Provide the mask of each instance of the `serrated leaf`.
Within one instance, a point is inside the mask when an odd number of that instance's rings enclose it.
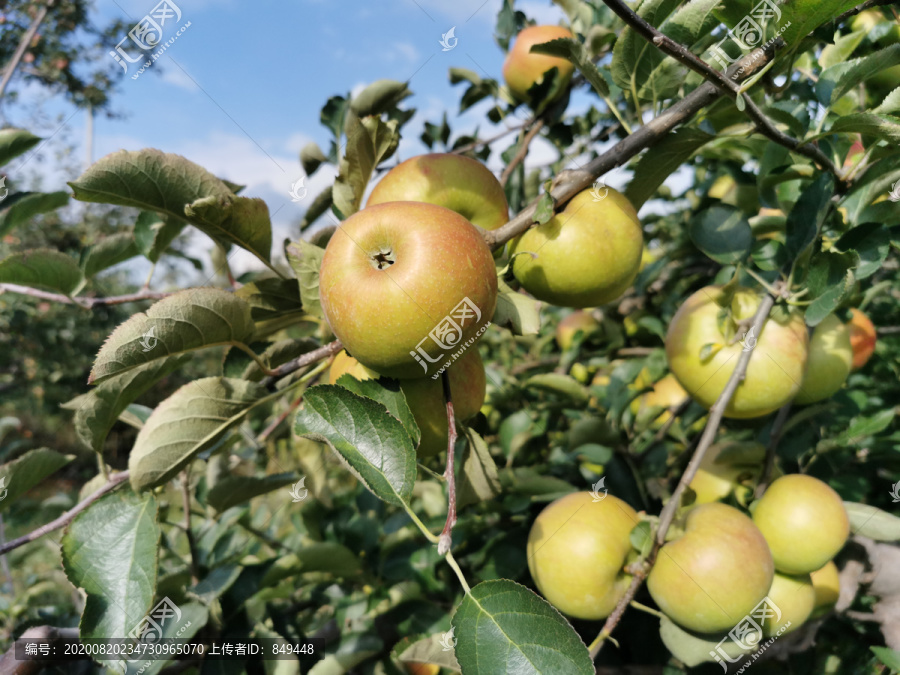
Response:
[[[694,128],[686,127],[669,133],[645,152],[638,161],[634,171],[634,176],[627,188],[625,194],[636,209],[640,209],[644,202],[652,196],[663,182],[692,156],[700,148],[716,137]]]
[[[754,240],[750,225],[740,209],[725,204],[713,205],[690,220],[689,233],[693,242],[702,252],[715,261],[725,265],[734,264],[743,260],[750,253]]]
[[[602,96],[610,96],[609,87],[594,63],[590,54],[583,44],[571,38],[558,38],[545,43],[535,45],[531,48],[530,53],[544,54],[559,57],[570,61],[593,87],[596,92]]]
[[[556,675],[593,675],[595,670],[587,648],[572,627],[555,608],[527,588],[509,580],[502,579],[482,582],[474,587],[464,597],[452,618],[452,624],[457,640],[455,654],[463,673],[490,673],[494,675],[538,675],[549,673]]]
[[[586,403],[591,397],[589,389],[568,375],[560,373],[540,373],[529,378],[523,383],[524,387],[557,394],[579,403]]]
[[[360,571],[361,565],[358,556],[343,545],[331,542],[318,542],[304,545],[297,551],[277,559],[266,572],[259,583],[261,587],[272,586],[282,579],[301,574],[316,572],[326,572],[343,577],[352,577]]]
[[[297,475],[292,473],[282,473],[259,477],[253,476],[228,476],[220,480],[208,491],[206,499],[207,503],[220,513],[232,507],[245,502],[253,498],[285,487],[297,481]]]
[[[314,141],[310,141],[300,150],[300,162],[305,174],[309,176],[313,175],[320,166],[328,161],[327,158],[319,147]]]
[[[60,191],[51,193],[29,192],[19,192],[8,196],[0,205],[0,236],[4,235],[17,226],[26,222],[36,215],[49,212],[67,206],[69,199],[69,193]]]
[[[242,380],[220,377],[208,377],[186,384],[158,405],[138,434],[129,458],[130,481],[136,492],[164,483],[201,452],[215,443],[233,426],[240,422],[252,407],[263,400],[268,392],[262,385]]]
[[[117,327],[104,343],[97,356],[89,378],[89,383],[97,383],[141,365],[173,355],[220,345],[250,344],[254,330],[248,303],[227,291],[205,287],[181,291],[154,304],[144,313],[136,314]]]
[[[867,30],[859,30],[841,36],[836,39],[833,44],[826,45],[822,50],[821,54],[818,60],[820,66],[824,70],[834,65],[845,62],[866,36]]]
[[[133,231],[135,243],[140,253],[152,262],[156,263],[172,242],[181,232],[187,224],[183,219],[170,216],[162,216],[152,211],[142,211],[136,220]]]
[[[833,122],[829,130],[809,139],[814,140],[836,133],[860,134],[866,137],[872,137],[894,143],[900,143],[900,118],[894,116],[871,113],[859,113],[841,116]]]
[[[265,205],[261,201],[236,197],[226,184],[208,171],[181,156],[152,149],[137,151],[119,151],[106,156],[87,169],[76,181],[70,182],[75,198],[82,201],[115,204],[149,210],[178,219],[185,219],[217,241],[233,243],[251,252],[268,265],[271,246],[271,228],[266,210],[264,220],[262,216]],[[196,215],[188,216],[185,209],[193,204],[196,208]]]
[[[61,406],[76,411],[74,421],[76,432],[87,447],[98,453],[102,452],[105,440],[115,422],[129,405],[157,382],[179,368],[190,359],[187,355],[178,355],[149,363],[108,379],[87,393]]]
[[[900,63],[900,45],[895,44],[866,56],[832,66],[823,71],[815,85],[815,91],[820,103],[826,106],[831,106],[841,97],[861,82],[883,70]]]
[[[887,229],[878,223],[871,222],[862,224],[846,232],[834,245],[837,250],[846,252],[853,251],[859,256],[859,262],[855,270],[855,276],[858,281],[870,276],[880,269],[890,250],[890,235]]]
[[[7,164],[16,157],[26,152],[37,145],[43,139],[26,130],[14,128],[0,129],[0,168]]]
[[[781,35],[790,52],[799,49],[804,38],[817,27],[833,22],[834,18],[859,4],[854,0],[797,0],[782,5],[783,16],[780,23],[786,26]],[[827,35],[831,36],[833,32],[829,30]]]
[[[82,255],[81,266],[85,277],[91,277],[102,271],[140,254],[139,253],[132,233],[124,232],[111,235],[103,238],[85,249]]]
[[[853,534],[864,536],[878,541],[893,542],[900,541],[900,518],[870,505],[844,501],[844,505],[850,521],[850,529]]]
[[[490,500],[499,495],[501,489],[496,464],[489,451],[487,444],[481,436],[472,429],[468,429],[466,433],[468,440],[461,462],[462,466],[458,481],[457,507],[461,509],[467,505]]]
[[[319,273],[325,250],[302,239],[290,243],[286,248],[286,255],[288,262],[297,276],[302,306],[308,315],[324,318],[319,295]]]
[[[256,322],[269,320],[302,313],[299,285],[297,279],[283,279],[274,277],[260,280],[245,284],[235,292],[236,296],[244,299],[250,306],[252,319]]]
[[[613,49],[611,72],[615,84],[627,92],[637,93],[639,99],[653,94],[653,88],[645,88],[645,84],[653,78],[653,72],[667,57],[653,45],[639,35],[631,27],[626,27],[619,36]],[[653,25],[658,26],[678,6],[678,0],[644,0],[637,10],[639,15]],[[670,87],[679,83],[669,80],[666,84]],[[644,86],[644,92],[638,91]]]
[[[11,255],[0,261],[0,283],[4,282],[59,292],[70,296],[77,292],[84,284],[84,277],[76,261],[64,253],[51,249],[34,249]]]
[[[360,117],[380,114],[394,107],[402,100],[412,95],[406,82],[402,82],[385,79],[380,79],[365,87],[350,103],[350,108]]]
[[[386,407],[389,413],[401,422],[412,441],[413,445],[417,447],[421,439],[421,433],[410,409],[404,393],[400,387],[399,381],[388,378],[361,381],[348,374],[344,374],[338,379],[337,384],[363,397],[369,398]]]
[[[338,176],[333,187],[333,200],[335,206],[345,218],[359,210],[364,193],[376,166],[393,154],[399,143],[398,123],[395,119],[384,123],[379,117],[368,117],[362,119],[348,134],[345,156],[340,163]]]
[[[816,326],[830,314],[852,293],[855,280],[853,270],[858,260],[856,253],[839,253],[830,251],[814,256],[810,264],[807,284],[813,300],[806,310],[805,317],[809,326]]]
[[[19,497],[46,478],[74,459],[75,455],[64,455],[47,448],[39,448],[31,450],[14,460],[0,465],[0,512],[4,511]]]
[[[381,404],[336,385],[320,385],[308,389],[295,419],[294,428],[296,434],[328,444],[367,488],[384,501],[398,505],[410,499],[416,476],[415,450],[409,435],[401,423]]]
[[[492,323],[499,326],[508,328],[516,335],[534,335],[538,333],[540,328],[540,318],[538,304],[534,299],[513,290],[502,279],[498,279],[498,289],[497,304]]]
[[[873,113],[882,114],[895,113],[900,112],[900,87],[897,87],[885,97],[879,106],[872,110]]]
[[[720,0],[692,0],[680,8],[670,17],[665,21],[660,29],[664,34],[681,44],[691,46],[702,37],[708,34],[718,21],[714,14],[715,8],[720,4]]]
[[[794,260],[809,244],[813,242],[827,210],[834,190],[831,174],[824,173],[804,189],[787,218],[786,225],[786,247],[789,259]]]
[[[119,492],[102,497],[77,516],[67,528],[61,542],[63,567],[70,582],[87,593],[80,624],[80,636],[84,638],[124,638],[138,625],[151,607],[155,591],[158,562],[158,544],[160,532],[157,520],[157,502],[151,494],[142,498],[127,492]]]

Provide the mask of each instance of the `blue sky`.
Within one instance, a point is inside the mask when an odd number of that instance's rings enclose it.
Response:
[[[329,96],[359,90],[366,84],[381,78],[408,80],[414,95],[404,103],[419,112],[409,123],[399,153],[401,160],[427,150],[418,139],[426,120],[437,122],[445,109],[454,132],[471,131],[480,123],[482,132],[489,132],[484,114],[488,101],[458,117],[458,102],[464,85],[450,86],[448,68],[465,67],[499,79],[504,55],[492,35],[501,0],[311,0],[239,2],[235,0],[175,0],[183,16],[164,25],[164,40],[190,20],[191,24],[151,69],[132,81],[139,65],[131,65],[112,104],[115,110],[124,114],[123,119],[95,119],[93,160],[121,148],[132,150],[151,147],[183,155],[220,176],[248,186],[245,195],[265,198],[274,217],[276,250],[284,236],[296,236],[295,224],[307,205],[290,201],[290,185],[303,175],[298,159],[299,149],[312,139],[326,149],[330,134],[319,124],[319,111]],[[155,6],[157,0],[97,0],[95,10],[98,25],[116,17],[136,23]],[[79,146],[76,157],[84,157],[85,114],[53,98],[45,107],[69,120],[55,139]],[[524,0],[515,6],[541,23],[558,23],[564,15],[550,0]],[[74,176],[54,172],[51,164],[42,167],[45,189],[60,189]],[[326,166],[307,181],[310,197],[330,183],[334,170]],[[548,143],[533,144],[529,164],[543,163],[556,158]],[[458,43],[452,51],[442,51],[441,36],[454,26]],[[573,98],[572,109],[585,108],[591,101],[586,95]],[[55,122],[35,131],[45,136],[57,126]],[[497,152],[512,140],[498,143]]]

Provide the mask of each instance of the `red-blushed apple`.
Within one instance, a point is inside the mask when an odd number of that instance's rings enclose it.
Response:
[[[527,548],[528,566],[536,586],[546,599],[564,614],[581,619],[597,620],[607,617],[626,591],[631,579],[622,569],[633,550],[630,541],[630,532],[639,521],[637,513],[626,502],[608,494],[597,502],[590,492],[577,492],[565,496],[548,505],[536,518],[529,533]]]
[[[610,187],[603,198],[597,201],[591,190],[582,191],[546,223],[531,228],[510,243],[510,252],[514,255],[513,272],[522,287],[536,298],[556,305],[580,308],[602,305],[617,299],[631,284],[638,273],[643,247],[642,229],[635,210],[625,196]]]
[[[810,618],[817,618],[831,611],[839,599],[840,591],[840,575],[834,561],[830,561],[821,568],[810,574],[815,594],[815,606]]]
[[[751,519],[735,508],[721,503],[710,503],[691,509],[687,514],[683,534],[662,546],[647,579],[648,589],[655,602],[666,615],[684,628],[702,633],[718,633],[732,628],[766,596],[774,575],[773,561],[765,540]]]
[[[856,308],[852,308],[851,331],[850,339],[853,352],[853,369],[856,370],[863,367],[871,357],[874,352],[876,341],[876,328],[866,314]]]
[[[404,667],[408,675],[438,675],[441,669],[438,665],[429,663],[409,662],[404,663]]]
[[[850,528],[848,515],[839,495],[827,484],[813,477],[800,474],[789,474],[776,479],[752,508],[753,520],[767,541],[778,571],[788,574],[810,573],[821,568],[841,550],[849,535]]]
[[[402,379],[435,375],[464,348],[470,348],[492,318],[496,303],[498,281],[493,257],[478,229],[464,217],[444,207],[419,202],[391,202],[365,208],[340,224],[328,243],[320,268],[320,295],[323,312],[336,337],[361,364],[384,375]]]
[[[509,212],[505,192],[498,180],[490,170],[478,161],[464,156],[450,153],[432,153],[411,158],[392,168],[377,184],[366,202],[369,206],[388,202],[403,201],[425,202],[448,208],[458,213],[477,226],[491,231],[508,222]]]
[[[767,616],[763,625],[763,632],[765,637],[787,634],[800,628],[809,618],[815,606],[816,594],[809,574],[795,575],[788,575],[775,573],[772,584],[767,596],[778,609],[781,615],[779,620],[777,613]]]
[[[809,404],[829,398],[841,388],[851,370],[853,355],[850,336],[850,327],[842,322],[836,315],[832,314],[827,317],[814,328],[809,345],[809,352],[806,371],[800,390],[794,400],[798,404]]]
[[[555,334],[557,344],[563,352],[571,347],[575,334],[581,330],[585,337],[599,328],[600,324],[589,311],[575,311],[566,316],[558,323]]]
[[[670,322],[665,342],[667,359],[671,371],[694,400],[708,409],[713,405],[724,389],[744,348],[752,350],[746,374],[725,410],[725,416],[732,418],[753,418],[769,414],[795,397],[804,375],[808,352],[808,331],[801,313],[774,310],[758,335],[750,336],[747,328],[744,334],[737,332],[737,322],[751,320],[761,300],[751,289],[739,288],[730,302],[731,317],[720,322],[720,313],[724,309],[717,303],[723,301],[722,287],[708,286],[694,293],[684,302]]]
[[[418,455],[423,458],[432,456],[447,448],[448,438],[448,423],[441,379],[417,378],[400,380],[400,386],[421,433],[421,440],[417,449]],[[469,349],[447,369],[456,418],[463,422],[478,413],[485,400],[486,386],[486,374],[478,349],[473,346]],[[349,374],[360,380],[379,378],[378,373],[366,368],[357,360],[343,350],[336,355],[329,372],[329,382],[334,385],[342,375]]]
[[[548,42],[560,38],[573,38],[572,33],[567,29],[559,26],[545,25],[527,27],[520,31],[508,53],[503,66],[503,76],[509,90],[516,99],[523,102],[529,102],[528,91],[534,85],[543,80],[545,74],[555,67],[558,72],[560,94],[570,80],[574,71],[574,65],[569,61],[562,58],[530,52],[532,46]]]

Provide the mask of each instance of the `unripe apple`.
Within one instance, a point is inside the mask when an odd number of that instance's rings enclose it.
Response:
[[[638,272],[643,248],[642,229],[635,210],[626,197],[609,187],[605,198],[597,201],[590,190],[582,191],[570,201],[562,212],[557,214],[546,223],[531,228],[511,242],[511,254],[517,254],[513,261],[513,272],[520,284],[536,298],[557,305],[581,308],[601,305],[617,299],[632,283]]]
[[[686,518],[684,534],[662,546],[647,580],[648,588],[655,602],[666,615],[686,629],[704,633],[717,633],[731,628],[765,597],[771,585],[774,573],[773,561],[765,540],[750,518],[731,506],[712,502],[690,510]]]
[[[421,434],[421,440],[416,453],[422,458],[432,456],[447,448],[448,438],[448,423],[441,379],[418,378],[401,380],[400,385]],[[486,376],[482,360],[476,347],[471,347],[447,369],[456,419],[465,421],[478,413],[485,400]],[[378,373],[366,368],[343,350],[337,354],[329,372],[329,382],[334,385],[342,375],[349,374],[360,380],[379,378]]]
[[[535,584],[546,599],[563,613],[576,618],[594,620],[607,617],[626,591],[631,578],[622,570],[631,552],[630,532],[639,521],[637,513],[625,502],[609,494],[597,502],[590,492],[577,492],[565,496],[553,502],[538,515],[530,531],[527,546],[528,565]]]
[[[850,327],[845,324],[835,315],[831,314],[814,328],[810,342],[806,372],[802,381],[800,391],[794,399],[796,403],[805,405],[829,398],[841,388],[851,370],[853,355],[850,336],[851,332]]]
[[[557,344],[563,352],[571,347],[573,341],[576,333],[580,330],[586,336],[590,333],[594,332],[600,325],[590,312],[586,311],[575,311],[565,317],[558,323],[555,334]]]
[[[441,669],[438,665],[429,663],[407,662],[403,664],[408,675],[438,675]]]
[[[850,529],[848,516],[840,496],[824,482],[807,475],[791,474],[776,479],[752,508],[753,519],[767,541],[778,571],[789,574],[810,573],[822,567],[838,553],[848,538]]]
[[[642,410],[648,410],[652,408],[667,408],[661,413],[657,416],[650,426],[655,429],[659,429],[671,416],[668,408],[678,405],[690,397],[673,375],[669,373],[654,384],[652,390],[633,400],[629,406],[634,416],[639,417]],[[649,385],[646,369],[639,374],[634,383],[635,389],[641,389]]]
[[[833,561],[829,561],[821,568],[810,574],[815,594],[815,605],[811,617],[817,618],[829,612],[836,604],[840,595],[840,578],[838,569]]]
[[[464,217],[444,207],[414,202],[393,202],[368,207],[345,220],[332,236],[325,251],[320,270],[320,295],[322,307],[331,329],[350,354],[367,367],[389,377],[412,378],[435,375],[459,350],[479,337],[493,315],[496,304],[498,283],[493,257],[479,231]]]
[[[457,212],[475,225],[488,230],[494,229],[506,223],[510,217],[504,189],[491,171],[478,161],[461,155],[446,153],[433,153],[411,158],[394,167],[377,183],[366,203],[370,206],[387,202],[404,201],[423,202],[445,207]]]
[[[794,576],[775,573],[772,584],[767,596],[781,612],[781,618],[777,620],[777,616],[767,616],[763,625],[763,632],[765,637],[771,637],[777,634],[785,627],[781,635],[789,633],[801,627],[809,618],[815,605],[816,595],[810,575],[806,574]]]
[[[748,501],[752,494],[752,489],[744,484],[745,479],[754,482],[761,475],[765,458],[765,447],[757,443],[743,443],[726,442],[712,445],[705,455],[696,474],[689,485],[696,495],[694,503],[696,505],[724,500],[734,491],[739,503],[743,504]],[[725,456],[721,456],[725,450],[730,451]],[[735,452],[736,446],[741,452]]]
[[[530,52],[532,46],[548,42],[560,38],[573,38],[572,34],[568,29],[558,26],[546,25],[527,27],[520,31],[508,53],[503,66],[503,76],[508,88],[515,98],[523,102],[529,102],[528,91],[534,85],[543,80],[545,73],[553,68],[557,68],[560,82],[559,92],[560,94],[571,79],[575,66],[569,61],[562,58]]]
[[[758,336],[745,336],[742,345],[740,333],[736,333],[737,322],[752,319],[760,302],[759,295],[749,289],[739,288],[735,293],[730,304],[731,316],[720,319],[722,287],[710,286],[696,292],[687,299],[672,318],[665,341],[667,358],[671,371],[695,401],[707,408],[713,405],[726,386],[744,348],[753,349],[745,376],[725,410],[725,416],[732,418],[752,418],[769,414],[795,397],[804,374],[808,350],[808,331],[803,318],[799,313],[780,311],[771,315]]]
[[[874,352],[876,341],[876,328],[866,314],[855,308],[851,309],[852,318],[850,323],[851,327],[850,340],[853,352],[853,360],[852,365],[854,370],[861,368],[868,362]]]

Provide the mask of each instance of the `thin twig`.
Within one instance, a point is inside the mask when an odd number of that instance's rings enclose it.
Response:
[[[448,513],[444,528],[439,538],[438,549],[439,555],[446,555],[450,550],[452,542],[452,530],[456,523],[456,494],[454,460],[454,451],[457,438],[456,424],[448,372],[444,371],[441,375],[443,394],[446,405],[446,409],[448,428],[448,444],[446,468],[444,474],[448,487]]]
[[[836,25],[853,16],[869,8],[894,4],[895,0],[867,0],[867,1],[841,14],[833,20],[835,25]]]
[[[275,382],[285,376],[313,363],[332,356],[344,347],[338,339],[319,348],[304,354],[270,371],[271,375],[261,380],[261,384],[270,389],[274,386]]]
[[[181,473],[182,500],[184,515],[183,527],[186,535],[189,549],[189,566],[193,582],[196,584],[199,580],[198,559],[196,544],[191,527],[191,512],[190,475],[189,468],[185,468]]]
[[[522,163],[527,155],[531,142],[544,126],[544,119],[539,119],[525,134],[516,153],[502,172],[500,179],[500,184],[505,187],[512,173],[519,164]]]
[[[158,300],[173,294],[173,292],[157,292],[145,290],[135,293],[118,296],[104,297],[72,297],[62,294],[49,292],[16,284],[0,283],[0,293],[9,292],[61,303],[77,305],[90,310],[95,307],[115,305],[144,300]]]
[[[26,51],[34,38],[40,25],[44,20],[49,10],[55,4],[56,0],[48,0],[36,13],[30,26],[23,34],[15,52],[9,62],[0,82],[0,100],[4,96],[6,88]]]
[[[54,520],[36,529],[29,533],[0,546],[0,554],[4,554],[27,543],[31,542],[48,533],[64,527],[89,506],[103,496],[113,490],[130,477],[128,470],[110,476],[110,481],[100,488],[74,507]]]
[[[764,467],[760,480],[755,489],[754,496],[760,498],[767,488],[774,470],[777,447],[780,441],[784,425],[789,416],[791,408],[791,401],[780,408],[773,423],[766,451],[766,455]]]
[[[489,145],[498,140],[529,126],[534,120],[530,120],[526,122],[509,128],[490,138],[475,141],[450,151],[450,154],[461,154],[485,145]]]

